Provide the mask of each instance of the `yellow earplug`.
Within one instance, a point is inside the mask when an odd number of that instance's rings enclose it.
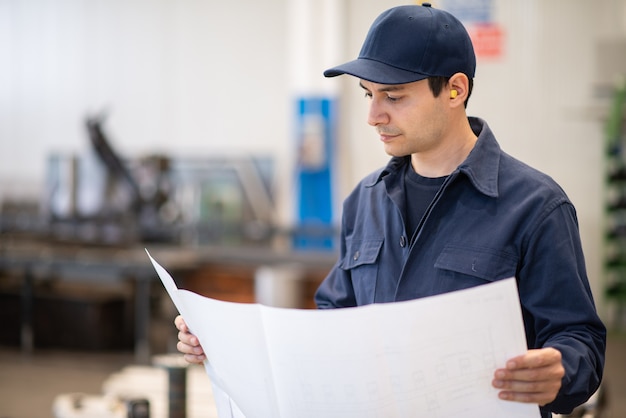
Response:
[[[450,98],[452,99],[456,98],[458,94],[457,90],[453,89],[450,92]]]

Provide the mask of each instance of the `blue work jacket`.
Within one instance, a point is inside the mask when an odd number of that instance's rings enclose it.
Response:
[[[542,409],[542,416],[550,416],[548,411],[567,413],[590,397],[600,384],[604,363],[606,331],[596,312],[586,272],[575,209],[563,190],[549,177],[503,152],[487,124],[479,118],[469,118],[471,126],[478,139],[467,159],[447,178],[420,222],[413,236],[409,236],[404,218],[405,208],[404,176],[410,157],[393,157],[386,167],[365,177],[345,200],[343,207],[339,260],[317,290],[315,298],[319,308],[349,307],[366,304],[409,300],[467,288],[511,277],[517,280],[527,340],[529,348],[553,347],[561,351],[565,373],[558,398]]]

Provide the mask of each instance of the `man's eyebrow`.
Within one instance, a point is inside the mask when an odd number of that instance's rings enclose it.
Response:
[[[380,92],[384,92],[399,91],[405,89],[405,86],[401,85],[384,85],[386,86],[380,88],[375,91]],[[363,82],[359,82],[360,87],[364,89],[369,91],[370,90],[361,83]]]

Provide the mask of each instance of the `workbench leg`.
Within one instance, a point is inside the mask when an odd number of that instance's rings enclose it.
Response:
[[[135,360],[141,364],[146,364],[150,362],[150,343],[149,339],[150,321],[150,299],[151,295],[150,288],[151,284],[150,280],[138,279],[135,283]]]
[[[168,413],[167,418],[187,418],[187,375],[188,365],[180,354],[155,355],[152,362],[155,366],[164,368],[167,372],[168,380]]]
[[[21,321],[20,338],[22,353],[28,355],[32,354],[34,346],[33,324],[34,290],[34,278],[30,267],[25,267],[21,293]]]

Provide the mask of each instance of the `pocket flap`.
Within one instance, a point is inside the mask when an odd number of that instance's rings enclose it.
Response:
[[[517,257],[509,253],[504,252],[488,248],[474,247],[470,248],[465,246],[449,244],[443,250],[436,261],[435,267],[481,278],[490,281],[498,280],[515,276],[518,262]]]
[[[370,240],[346,240],[346,254],[342,262],[341,269],[348,270],[363,265],[375,263],[383,243],[383,239],[374,239]]]

